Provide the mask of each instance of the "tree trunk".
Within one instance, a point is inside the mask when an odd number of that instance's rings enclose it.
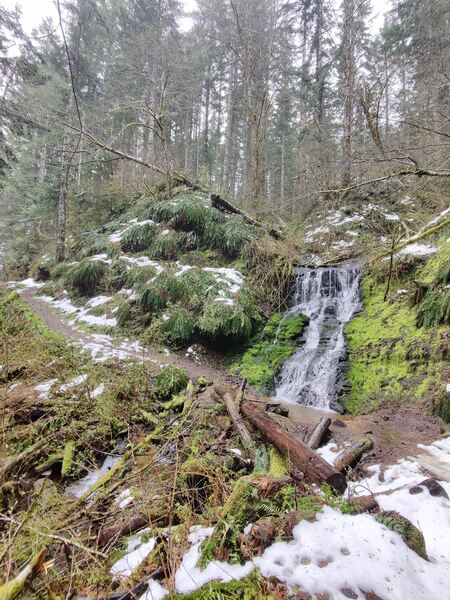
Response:
[[[353,130],[354,108],[355,82],[355,4],[354,0],[344,0],[343,5],[343,38],[342,42],[343,64],[344,108],[343,123],[342,154],[341,179],[341,187],[346,188],[351,185],[352,179],[352,150]]]

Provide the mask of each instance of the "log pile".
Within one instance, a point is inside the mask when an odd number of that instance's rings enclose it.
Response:
[[[326,483],[338,493],[343,493],[347,486],[346,478],[343,473],[348,467],[356,462],[365,452],[373,447],[372,439],[365,436],[355,444],[341,452],[337,457],[335,465],[331,465],[322,458],[315,450],[319,447],[330,428],[331,422],[330,417],[322,417],[313,429],[306,442],[300,439],[280,425],[269,413],[263,411],[252,402],[244,400],[246,381],[244,380],[234,400],[231,391],[217,385],[215,390],[220,395],[232,421],[240,437],[245,451],[250,458],[254,457],[254,443],[252,436],[245,423],[246,419],[268,443],[276,447],[292,466],[302,472],[304,476],[312,482],[321,485]]]

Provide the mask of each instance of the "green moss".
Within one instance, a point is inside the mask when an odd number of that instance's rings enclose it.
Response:
[[[387,512],[383,512],[375,516],[376,520],[391,530],[399,534],[403,539],[407,546],[425,560],[428,560],[426,550],[424,537],[420,530],[416,527],[407,519],[398,513],[393,511],[389,511]]]
[[[69,476],[72,468],[75,447],[75,443],[73,440],[69,440],[66,444],[64,450],[62,465],[61,471],[61,475],[62,479],[63,479]]]
[[[245,352],[237,369],[240,375],[248,380],[251,386],[269,394],[274,388],[274,379],[280,368],[292,355],[297,347],[297,341],[309,321],[308,317],[301,315],[290,315],[283,317],[280,313],[276,313],[269,319],[256,343]]]
[[[156,383],[156,393],[159,398],[165,399],[174,394],[177,394],[186,387],[189,380],[186,370],[176,365],[168,365],[162,369],[156,378],[155,385]]]
[[[285,512],[293,507],[295,502],[295,491],[293,487],[287,484],[275,492],[268,498],[264,498],[264,487],[266,476],[252,476],[243,476],[235,482],[233,490],[221,512],[220,517],[213,534],[203,545],[200,564],[204,566],[214,559],[217,554],[223,555],[224,551],[229,555],[229,563],[240,562],[242,558],[240,544],[241,535],[245,527],[263,517],[281,517]]]
[[[349,349],[349,360],[350,366],[348,375],[351,391],[344,401],[345,409],[354,414],[366,412],[376,409],[382,402],[391,400],[400,401],[420,400],[434,393],[432,388],[433,381],[439,380],[443,371],[443,361],[437,350],[438,329],[428,331],[416,326],[417,308],[411,306],[406,298],[397,295],[392,291],[393,298],[384,301],[385,283],[376,281],[370,274],[363,278],[362,289],[364,310],[346,326],[345,334]],[[397,285],[402,286],[401,280]]]
[[[172,413],[177,412],[181,412],[187,399],[185,396],[174,395],[171,399],[167,401],[162,404],[162,409],[160,412],[160,417],[164,417]]]

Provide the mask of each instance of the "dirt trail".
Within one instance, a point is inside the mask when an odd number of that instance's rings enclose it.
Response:
[[[438,439],[443,432],[443,423],[441,419],[423,414],[423,407],[411,405],[405,406],[384,408],[370,414],[357,417],[332,413],[326,413],[332,420],[331,432],[338,445],[356,441],[366,433],[370,432],[374,441],[374,449],[366,458],[366,464],[380,463],[384,465],[392,464],[401,458],[413,457],[420,462],[427,471],[433,474],[433,465],[428,454],[424,457],[417,447],[418,443],[427,445]],[[130,344],[124,345],[108,336],[102,336],[82,332],[68,324],[45,302],[34,295],[35,290],[27,288],[20,293],[22,297],[33,311],[53,330],[80,345],[102,356],[109,357],[133,358],[140,361],[147,361],[159,365],[176,364],[185,368],[191,378],[204,376],[216,383],[224,382],[237,385],[238,381],[225,370],[203,362],[203,356],[201,364],[187,357],[176,354],[167,355],[153,348],[136,349]],[[313,426],[324,413],[316,409],[289,403],[285,403],[291,421]],[[446,474],[441,472],[440,476],[450,481],[450,465],[444,467]],[[269,398],[261,396],[254,398],[260,402],[274,402]],[[442,468],[442,465],[437,465],[435,469]]]
[[[52,308],[48,303],[35,296],[35,289],[27,288],[21,292],[21,297],[28,305],[46,324],[49,328],[85,348],[103,357],[130,358],[159,365],[176,364],[185,368],[191,378],[203,376],[215,382],[224,381],[232,383],[236,380],[226,371],[208,364],[201,359],[201,363],[187,357],[176,354],[166,354],[154,348],[138,348],[131,343],[124,343],[109,336],[86,333],[76,329],[66,322]]]

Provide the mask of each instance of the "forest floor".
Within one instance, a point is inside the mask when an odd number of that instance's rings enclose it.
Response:
[[[440,464],[427,455],[417,454],[417,444],[430,444],[441,436],[444,431],[443,421],[439,418],[424,414],[422,405],[395,406],[390,403],[371,413],[357,416],[332,414],[331,434],[337,445],[336,449],[357,441],[366,433],[370,433],[374,443],[372,451],[365,456],[365,466],[376,463],[385,466],[405,457],[414,457],[430,473],[450,482],[450,466]],[[172,353],[168,355],[154,347],[147,347],[143,350],[134,348],[132,344],[116,346],[109,336],[101,336],[80,331],[69,324],[45,302],[36,296],[34,288],[26,288],[21,293],[21,297],[28,305],[46,324],[49,328],[86,349],[95,348],[95,352],[110,357],[118,347],[121,357],[162,365],[170,363],[183,367],[191,378],[205,377],[217,384],[225,383],[238,385],[238,379],[219,365],[212,365],[203,355],[201,361],[192,359],[185,355]],[[282,424],[292,429],[301,424],[314,426],[321,417],[329,414],[316,409],[290,403],[282,403],[290,413],[287,418],[280,417]],[[273,399],[253,393],[252,400],[269,404]]]

